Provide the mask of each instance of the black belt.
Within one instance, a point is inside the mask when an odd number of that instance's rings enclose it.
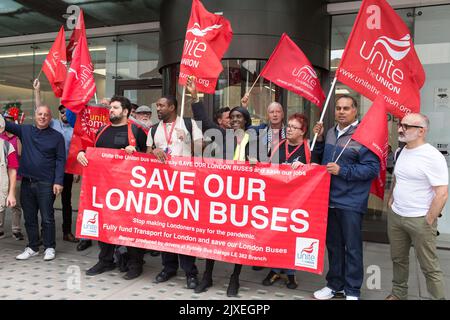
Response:
[[[22,181],[33,183],[35,182],[39,182],[40,181],[34,178],[24,177],[22,177]]]

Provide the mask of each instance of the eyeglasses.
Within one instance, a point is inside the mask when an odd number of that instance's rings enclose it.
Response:
[[[399,122],[397,125],[399,129],[401,127],[403,131],[407,131],[410,128],[423,128],[423,126],[412,125],[401,123]]]
[[[65,109],[64,111],[62,110],[58,112],[60,112],[61,115],[62,113],[62,115],[66,113]]]
[[[297,127],[292,125],[287,125],[288,130],[289,129],[295,130],[295,129],[299,130],[303,129],[301,127]]]

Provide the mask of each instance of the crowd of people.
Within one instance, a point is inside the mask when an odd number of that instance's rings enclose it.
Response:
[[[267,123],[254,127],[248,110],[249,94],[242,97],[241,106],[220,108],[211,120],[198,96],[194,80],[188,78],[186,88],[190,94],[193,119],[178,116],[178,102],[172,95],[163,96],[155,103],[159,123],[151,123],[152,107],[133,105],[126,97],[116,96],[105,102],[109,108],[110,124],[101,128],[96,135],[95,147],[123,149],[128,153],[147,152],[163,162],[170,156],[192,156],[209,149],[208,156],[229,160],[288,164],[295,170],[306,164],[323,164],[331,177],[326,239],[329,266],[326,278],[326,286],[313,294],[315,298],[323,300],[339,297],[357,301],[360,297],[364,274],[362,230],[363,215],[367,210],[371,181],[379,175],[380,162],[377,156],[367,148],[351,138],[359,124],[357,100],[350,96],[339,96],[335,102],[335,125],[324,134],[323,123],[317,123],[312,130],[318,137],[314,151],[310,149],[308,118],[298,112],[288,117],[286,124],[282,105],[273,101],[267,108]],[[71,184],[80,178],[63,172],[73,131],[72,114],[63,106],[59,106],[59,120],[52,119],[50,108],[40,103],[38,80],[34,85],[37,98],[33,125],[19,124],[5,113],[0,119],[0,238],[5,237],[4,220],[6,206],[12,209],[12,235],[17,240],[24,240],[20,224],[22,210],[28,245],[15,259],[26,260],[39,254],[40,247],[44,246],[44,260],[48,261],[56,258],[54,200],[61,194],[63,225],[63,240],[78,243],[77,250],[84,250],[92,245],[91,240],[76,239],[72,232]],[[437,218],[445,205],[448,195],[448,171],[445,159],[436,149],[426,142],[426,135],[430,125],[427,117],[421,114],[410,114],[402,119],[398,128],[399,140],[406,145],[399,154],[393,172],[395,178],[389,201],[388,229],[393,265],[393,289],[387,300],[407,299],[409,250],[413,244],[431,296],[436,299],[444,299],[444,281],[436,251]],[[214,260],[206,259],[203,276],[199,282],[195,256],[161,252],[162,269],[155,277],[156,282],[164,282],[175,276],[180,266],[186,277],[186,286],[198,293],[207,291],[213,284]],[[100,251],[97,264],[86,271],[86,275],[93,276],[115,269],[117,248],[114,244],[99,242]],[[127,258],[124,279],[134,279],[142,275],[145,249],[126,246]],[[296,289],[298,284],[294,270],[271,268],[261,284],[269,287],[284,277],[288,289]],[[227,296],[238,296],[242,266],[235,263],[227,291]],[[77,161],[83,166],[89,165],[84,150],[79,150]],[[42,224],[39,229],[38,216],[40,211]],[[19,192],[16,181],[21,179]]]

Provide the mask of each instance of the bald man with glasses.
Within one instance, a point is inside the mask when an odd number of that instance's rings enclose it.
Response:
[[[393,186],[388,202],[390,209],[388,215],[388,233],[391,249],[391,258],[393,262],[393,284],[392,293],[385,299],[390,300],[402,300],[407,299],[408,291],[409,263],[409,256],[411,245],[413,245],[421,268],[425,277],[428,291],[433,299],[445,299],[444,280],[436,250],[437,220],[448,198],[448,170],[445,157],[435,148],[425,141],[429,127],[429,121],[427,117],[421,114],[416,113],[405,116],[398,125],[399,141],[407,144],[399,155],[395,166]]]

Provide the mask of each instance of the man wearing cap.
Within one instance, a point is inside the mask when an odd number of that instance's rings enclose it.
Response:
[[[79,176],[75,176],[69,173],[64,173],[63,190],[61,194],[62,211],[63,221],[62,227],[63,233],[63,240],[75,243],[79,241],[75,237],[72,232],[72,205],[71,201],[72,193],[72,185],[74,181],[77,182],[79,181]],[[59,115],[59,120],[52,119],[50,123],[50,127],[61,133],[63,135],[65,143],[66,158],[67,158],[73,133],[73,129],[69,123],[66,116],[66,108],[63,104],[58,107]]]
[[[143,105],[139,107],[138,107],[135,112],[135,118],[148,129],[152,126],[151,115],[152,117],[152,110],[149,106]]]

